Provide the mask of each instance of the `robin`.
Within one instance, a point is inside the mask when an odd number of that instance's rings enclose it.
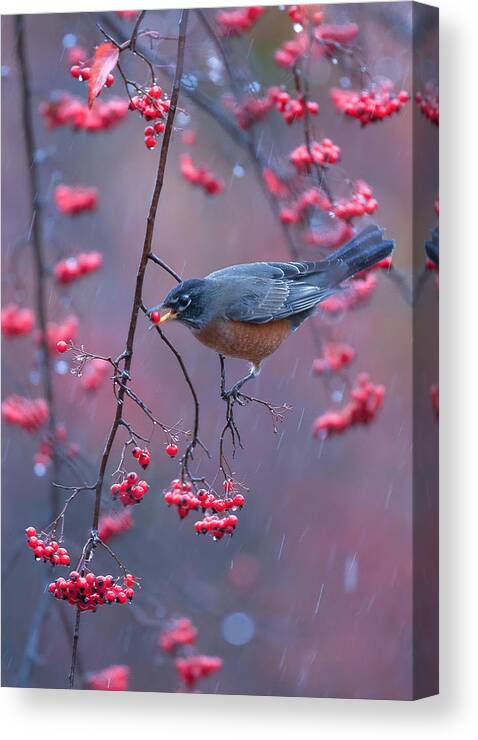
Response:
[[[259,374],[262,361],[276,350],[288,336],[300,326],[315,310],[318,304],[338,291],[343,281],[372,266],[389,255],[395,246],[393,241],[383,239],[383,231],[377,226],[370,226],[326,258],[316,262],[260,262],[235,265],[213,272],[205,277],[185,280],[172,289],[161,304],[148,310],[148,314],[166,308],[159,321],[160,325],[174,319],[186,325],[200,342],[224,356],[249,360],[251,371],[227,392],[226,396],[236,396],[245,382]]]

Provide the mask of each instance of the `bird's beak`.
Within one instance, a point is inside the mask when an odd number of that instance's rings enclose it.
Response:
[[[159,321],[159,324],[162,324],[168,321],[176,318],[177,314],[177,313],[171,310],[166,312],[166,313],[162,315]]]

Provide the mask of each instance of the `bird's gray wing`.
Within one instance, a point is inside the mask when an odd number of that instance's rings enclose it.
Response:
[[[223,316],[229,320],[256,323],[264,323],[289,317],[313,309],[329,292],[316,286],[290,280],[265,278],[254,276],[238,276],[232,285],[229,278],[227,303],[224,307]]]

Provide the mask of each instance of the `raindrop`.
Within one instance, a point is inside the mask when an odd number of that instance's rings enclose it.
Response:
[[[68,373],[69,367],[66,361],[62,360],[58,360],[55,364],[55,371],[60,375],[64,375]]]
[[[71,33],[69,33],[64,36],[62,41],[63,45],[64,48],[69,49],[73,47],[77,44],[77,36]]]
[[[234,176],[237,177],[243,177],[245,173],[245,169],[239,164],[235,164],[232,171]]]
[[[299,33],[303,30],[303,26],[299,23],[295,23],[293,26],[293,30],[297,33]]]
[[[198,82],[197,78],[195,75],[189,74],[184,74],[182,77],[181,82],[183,86],[187,89],[192,90],[197,88]]]
[[[254,637],[255,631],[255,624],[253,620],[248,614],[238,612],[230,614],[224,618],[222,625],[222,633],[225,640],[231,644],[237,646],[241,646],[247,644]]]
[[[344,76],[340,78],[340,86],[345,89],[346,89],[350,88],[351,84],[351,81],[349,77]]]
[[[46,466],[42,463],[36,463],[34,466],[33,471],[34,469],[34,474],[39,477],[43,477],[45,475],[46,471]]]

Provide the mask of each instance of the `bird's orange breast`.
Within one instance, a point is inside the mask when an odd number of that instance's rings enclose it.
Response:
[[[275,351],[291,332],[291,325],[289,319],[283,319],[263,324],[255,324],[251,323],[219,319],[209,323],[204,329],[194,332],[197,339],[217,352],[227,356],[245,359],[257,365],[266,357]]]

